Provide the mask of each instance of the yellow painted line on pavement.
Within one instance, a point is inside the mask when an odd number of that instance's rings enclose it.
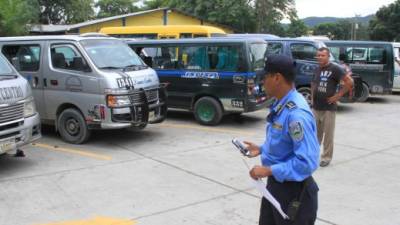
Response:
[[[94,218],[89,220],[73,221],[59,222],[47,224],[40,224],[43,225],[134,225],[136,222],[132,220],[120,219],[111,218],[105,217],[96,217]]]
[[[83,156],[91,158],[93,158],[101,160],[112,160],[112,157],[106,155],[94,153],[89,152],[76,149],[68,148],[63,147],[55,146],[50,145],[37,142],[31,145],[54,151],[57,151],[69,153]]]
[[[176,124],[166,123],[162,123],[156,126],[171,128],[192,129],[210,132],[223,133],[239,134],[244,135],[250,135],[250,136],[258,134],[255,132],[251,132],[239,130],[230,129],[212,128],[199,126],[193,125]]]

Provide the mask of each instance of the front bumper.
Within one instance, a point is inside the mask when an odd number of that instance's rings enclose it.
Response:
[[[116,129],[149,124],[160,123],[165,120],[167,111],[167,97],[165,88],[162,84],[158,88],[146,90],[138,90],[129,95],[132,105],[128,107],[118,108],[111,108],[110,111],[111,118],[111,122],[101,122],[101,128],[106,129]]]
[[[41,133],[40,118],[37,112],[35,115],[12,123],[8,123],[7,125],[0,126],[0,154],[3,154],[7,152],[14,151],[21,147],[34,141],[41,138]]]

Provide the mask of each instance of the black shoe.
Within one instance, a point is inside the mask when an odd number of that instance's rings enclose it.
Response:
[[[328,161],[321,161],[320,163],[320,167],[325,167],[329,165],[331,163]]]

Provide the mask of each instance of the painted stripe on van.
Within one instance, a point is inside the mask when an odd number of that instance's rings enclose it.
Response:
[[[234,76],[241,75],[246,77],[247,78],[253,78],[257,75],[256,74],[255,72],[228,72],[208,71],[199,71],[179,70],[157,70],[156,68],[157,75],[160,76],[167,77],[165,76],[172,77],[181,77],[186,73],[188,72],[193,73],[208,73],[212,74],[214,73],[218,73],[219,77],[223,79],[230,79]]]

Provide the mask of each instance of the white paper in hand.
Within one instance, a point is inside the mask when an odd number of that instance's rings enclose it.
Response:
[[[280,204],[266,188],[266,186],[262,180],[256,180],[252,179],[253,183],[253,184],[258,191],[275,207],[284,219],[289,219],[289,218],[283,211]]]

